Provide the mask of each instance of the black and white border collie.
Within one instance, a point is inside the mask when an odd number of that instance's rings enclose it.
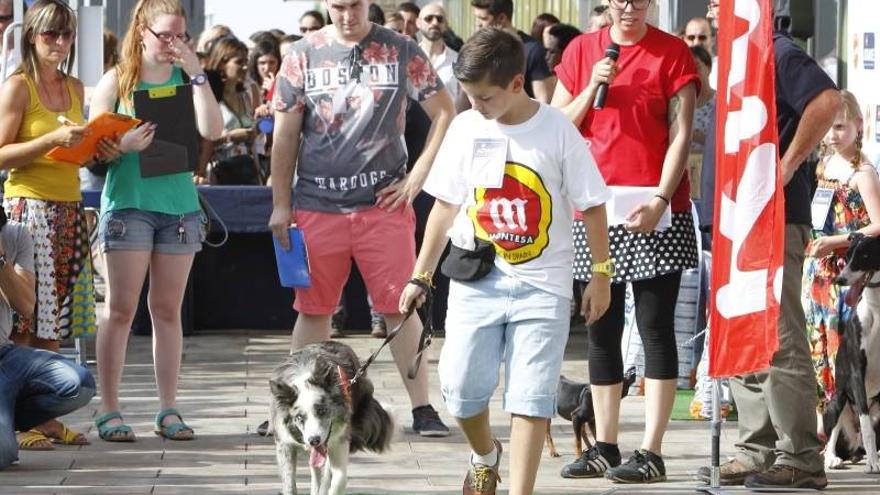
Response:
[[[827,405],[823,415],[823,427],[829,439],[825,451],[825,466],[834,469],[841,468],[844,461],[858,462],[862,457],[866,457],[865,469],[866,473],[880,473],[878,459],[877,438],[880,433],[880,404],[877,399],[880,392],[880,238],[855,233],[850,235],[851,244],[846,255],[846,263],[835,283],[850,287],[845,296],[845,303],[855,308],[850,319],[840,322],[840,344],[835,361],[835,377],[836,391]]]
[[[296,462],[299,451],[308,454],[311,477],[311,495],[343,495],[346,489],[349,454],[361,450],[368,450],[381,453],[389,447],[393,432],[393,423],[389,414],[373,397],[373,385],[364,374],[353,384],[349,383],[359,366],[358,358],[349,346],[333,341],[308,345],[293,354],[273,372],[270,381],[272,399],[270,407],[270,423],[274,431],[277,461],[282,482],[282,495],[296,494]]]

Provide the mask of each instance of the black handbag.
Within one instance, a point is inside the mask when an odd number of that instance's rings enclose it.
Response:
[[[441,265],[441,273],[454,280],[461,281],[476,281],[488,275],[492,270],[496,253],[493,243],[480,239],[475,239],[475,250],[468,250],[452,245],[446,258]]]
[[[210,173],[210,182],[214,185],[260,185],[262,184],[256,163],[253,157],[248,154],[244,154],[220,159],[213,163]]]

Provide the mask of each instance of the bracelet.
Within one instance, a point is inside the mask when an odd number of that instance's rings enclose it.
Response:
[[[655,194],[654,197],[662,199],[668,206],[670,204],[670,200],[666,197],[658,193],[659,194]]]
[[[429,287],[433,289],[435,287],[433,283],[433,272],[429,271],[424,271],[426,272],[418,273],[413,275],[411,281],[418,281],[423,283]]]

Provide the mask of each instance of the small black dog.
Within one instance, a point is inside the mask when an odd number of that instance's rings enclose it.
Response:
[[[865,471],[869,473],[880,473],[880,461],[878,461],[877,438],[880,434],[880,405],[877,398],[880,393],[880,238],[854,233],[849,238],[851,243],[846,255],[846,264],[834,283],[850,287],[843,302],[853,308],[852,315],[848,320],[839,322],[840,346],[835,358],[835,378],[836,390],[826,407],[823,416],[824,431],[829,438],[825,451],[825,467],[834,469],[841,468],[844,460],[857,461],[866,456]]]
[[[557,412],[559,416],[572,422],[574,432],[576,453],[578,457],[582,454],[582,441],[589,449],[591,445],[588,435],[588,430],[595,438],[595,416],[591,388],[589,383],[581,383],[568,380],[565,376],[561,376],[557,388]],[[622,398],[627,396],[630,388],[636,379],[636,367],[631,367],[624,374],[622,393]],[[559,457],[551,435],[551,424],[548,418],[546,437],[549,452],[552,457]]]

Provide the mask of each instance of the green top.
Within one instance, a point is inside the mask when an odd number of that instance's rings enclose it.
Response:
[[[106,183],[102,193],[101,204],[101,212],[124,209],[132,209],[176,215],[199,211],[200,207],[192,173],[186,172],[155,177],[143,178],[140,172],[139,154],[135,152],[122,154],[119,162],[110,166],[106,178]],[[182,70],[175,67],[169,80],[164,83],[153,84],[140,81],[137,90],[183,84]],[[117,106],[117,112],[125,115],[136,116],[134,111],[126,106],[120,101]]]

